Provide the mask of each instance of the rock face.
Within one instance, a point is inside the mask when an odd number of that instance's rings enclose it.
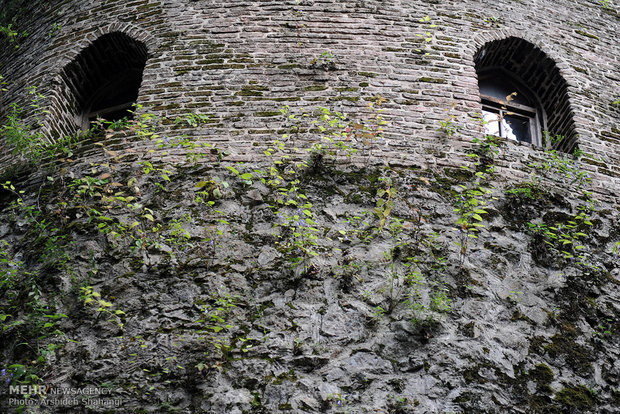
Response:
[[[2,323],[2,412],[16,412],[30,402],[32,412],[238,413],[315,412],[435,413],[440,412],[617,412],[619,405],[620,161],[617,13],[610,1],[410,1],[397,3],[317,1],[6,1],[1,1],[0,26],[18,30],[2,40],[3,160],[0,237],[0,319]],[[485,69],[509,74],[527,85],[548,135],[539,147],[484,134],[477,73]],[[100,394],[52,408],[53,395],[12,388],[20,385],[50,385],[50,390],[95,387]],[[131,102],[137,103],[128,120],[121,120]],[[549,137],[563,135],[559,144]]]

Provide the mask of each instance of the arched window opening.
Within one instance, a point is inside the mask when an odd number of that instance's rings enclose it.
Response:
[[[86,130],[98,118],[102,118],[107,121],[114,122],[126,117],[131,118],[131,109],[137,100],[143,72],[148,56],[147,50],[145,45],[120,32],[114,32],[100,37],[84,50],[65,68],[64,77],[74,98],[73,107],[79,128]]]
[[[510,37],[505,39],[488,42],[475,54],[475,64],[478,77],[485,129],[485,133],[502,137],[508,139],[556,149],[566,152],[573,152],[577,147],[576,143],[577,135],[568,99],[568,85],[561,75],[554,61],[532,44],[520,38]],[[546,133],[553,137],[562,136],[560,141],[547,142]]]

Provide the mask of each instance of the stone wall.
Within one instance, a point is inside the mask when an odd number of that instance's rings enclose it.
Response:
[[[147,59],[137,101],[142,107],[124,130],[96,132],[56,159],[28,166],[4,147],[5,180],[15,184],[2,190],[2,260],[3,367],[18,364],[55,387],[107,386],[126,412],[369,412],[404,413],[465,412],[613,412],[619,404],[618,327],[620,148],[618,66],[618,12],[595,1],[401,1],[387,5],[378,1],[58,1],[33,2],[20,12],[15,24],[30,35],[3,45],[0,72],[8,83],[1,102],[5,113],[12,101],[28,107],[27,86],[36,85],[48,110],[40,128],[50,143],[79,131],[83,117],[76,81],[94,53],[82,53],[101,36],[120,32],[146,48]],[[485,45],[504,40],[534,55],[506,55],[512,69],[538,91],[551,128],[573,140],[588,157],[554,156],[542,148],[501,140],[482,140],[476,61],[485,65],[505,52],[491,49],[486,61],[479,55]],[[326,122],[314,108],[343,112],[342,127]],[[13,367],[14,382],[27,382],[27,375]],[[48,311],[60,320],[44,329]],[[340,150],[320,136],[342,141]],[[49,311],[32,305],[32,295]],[[305,151],[320,142],[324,150]],[[541,83],[540,67],[549,73]]]
[[[571,114],[575,126],[569,130],[558,125],[556,130],[578,134],[578,146],[602,159],[590,167],[618,183],[618,133],[614,123],[618,108],[612,104],[618,94],[616,55],[618,46],[613,35],[617,22],[616,12],[592,1],[532,4],[485,2],[403,2],[388,6],[370,2],[260,2],[255,5],[190,1],[174,2],[89,3],[49,2],[31,8],[36,17],[27,29],[30,34],[18,50],[5,50],[3,73],[13,92],[5,94],[5,100],[32,84],[50,99],[50,116],[45,122],[52,137],[75,131],[75,116],[65,104],[70,96],[62,71],[83,49],[104,33],[119,31],[147,45],[149,56],[138,101],[160,116],[172,120],[188,112],[209,114],[211,122],[193,134],[211,142],[227,142],[233,150],[248,157],[260,152],[253,147],[270,139],[279,122],[274,117],[281,106],[312,107],[320,104],[349,114],[362,111],[368,99],[378,94],[388,99],[385,109],[393,127],[381,156],[395,162],[425,164],[442,161],[437,155],[461,149],[462,142],[438,143],[440,121],[453,114],[466,142],[481,130],[473,118],[480,109],[473,57],[486,42],[512,36],[526,40],[539,49],[537,59],[553,61],[568,86],[567,106],[555,110]],[[49,36],[55,22],[63,27]],[[429,22],[421,23],[419,19],[429,15]],[[320,58],[327,51],[333,58]]]

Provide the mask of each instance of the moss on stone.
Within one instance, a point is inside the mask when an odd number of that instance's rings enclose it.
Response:
[[[529,379],[537,383],[537,386],[542,390],[546,392],[552,391],[548,385],[553,381],[554,377],[553,372],[549,366],[541,363],[536,365],[533,369],[529,370],[528,375]]]
[[[238,92],[234,95],[239,96],[263,96],[263,93],[259,91],[251,90],[243,90]]]
[[[461,334],[462,334],[467,337],[472,338],[475,336],[475,323],[472,321],[462,326],[460,330]]]
[[[417,80],[420,82],[430,83],[439,84],[443,84],[447,83],[447,80],[446,79],[427,77],[422,77]]]
[[[217,58],[213,58],[197,60],[195,63],[198,65],[205,65],[216,64],[220,64],[225,62],[223,58],[219,57]],[[193,60],[193,58],[191,59],[187,59],[189,60]]]
[[[250,85],[242,87],[242,90],[252,90],[263,91],[267,91],[271,88],[267,87],[269,86],[257,84],[255,80],[254,83],[250,82],[249,81]]]
[[[302,66],[298,64],[286,64],[284,65],[280,65],[276,67],[279,69],[289,69],[298,68]]]
[[[323,85],[312,85],[310,86],[304,87],[303,91],[322,91],[327,89],[327,87]]]
[[[359,101],[360,98],[358,97],[350,97],[340,96],[338,97],[332,98],[331,101],[346,101],[355,102]]]
[[[212,65],[205,65],[201,68],[206,69],[212,70],[217,69],[242,69],[246,68],[246,65],[242,64],[214,64]]]
[[[274,378],[273,379],[272,383],[275,385],[279,385],[286,381],[292,382],[297,381],[298,377],[293,369],[290,369],[290,370],[279,375]]]
[[[158,105],[153,107],[152,109],[156,111],[161,111],[166,110],[177,109],[181,107],[182,106],[178,103],[169,103],[171,104],[163,105]]]
[[[468,384],[474,383],[483,384],[489,381],[479,373],[479,369],[483,367],[483,365],[475,365],[470,367],[463,370],[462,375],[464,381]]]
[[[453,400],[455,401],[453,402],[461,404],[463,403],[467,403],[471,401],[475,398],[474,394],[470,392],[463,392]]]
[[[262,98],[257,99],[260,100],[271,101],[278,102],[296,102],[301,100],[301,98],[299,97],[264,97]]]
[[[258,117],[271,117],[280,116],[281,114],[281,112],[277,111],[258,111],[260,112],[255,112],[254,115]]]
[[[582,385],[564,388],[556,393],[554,400],[560,403],[565,407],[581,410],[580,412],[589,411],[595,408],[596,396],[594,392]]]
[[[515,322],[518,321],[524,321],[531,324],[534,324],[534,322],[528,317],[522,313],[517,310],[515,310],[512,315],[511,317],[511,321]]]
[[[577,373],[584,374],[589,374],[592,370],[591,361],[592,357],[588,349],[581,345],[575,342],[578,334],[574,329],[575,328],[569,329],[565,327],[561,333],[557,333],[551,338],[552,342],[544,347],[545,351],[553,358],[564,357],[567,363],[572,366]]]
[[[358,72],[358,75],[362,76],[367,77],[373,78],[379,76],[379,74],[378,73],[370,72]]]
[[[575,30],[576,33],[586,37],[592,38],[598,40],[599,40],[598,36],[594,35],[582,30]]]

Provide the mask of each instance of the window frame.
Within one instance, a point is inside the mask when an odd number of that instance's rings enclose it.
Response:
[[[547,145],[545,141],[543,132],[546,124],[546,117],[541,104],[536,94],[532,92],[529,88],[513,75],[501,68],[487,68],[477,73],[478,77],[478,85],[480,98],[483,111],[490,112],[498,114],[498,129],[499,135],[491,134],[508,140],[543,147]],[[504,116],[513,116],[528,119],[530,134],[530,142],[522,140],[505,137],[502,131],[502,120]],[[536,106],[531,106],[515,102],[510,99],[510,94],[503,99],[484,94],[480,90],[480,85],[490,81],[494,83],[508,86],[510,90],[514,89],[518,96],[524,96],[528,102]]]

